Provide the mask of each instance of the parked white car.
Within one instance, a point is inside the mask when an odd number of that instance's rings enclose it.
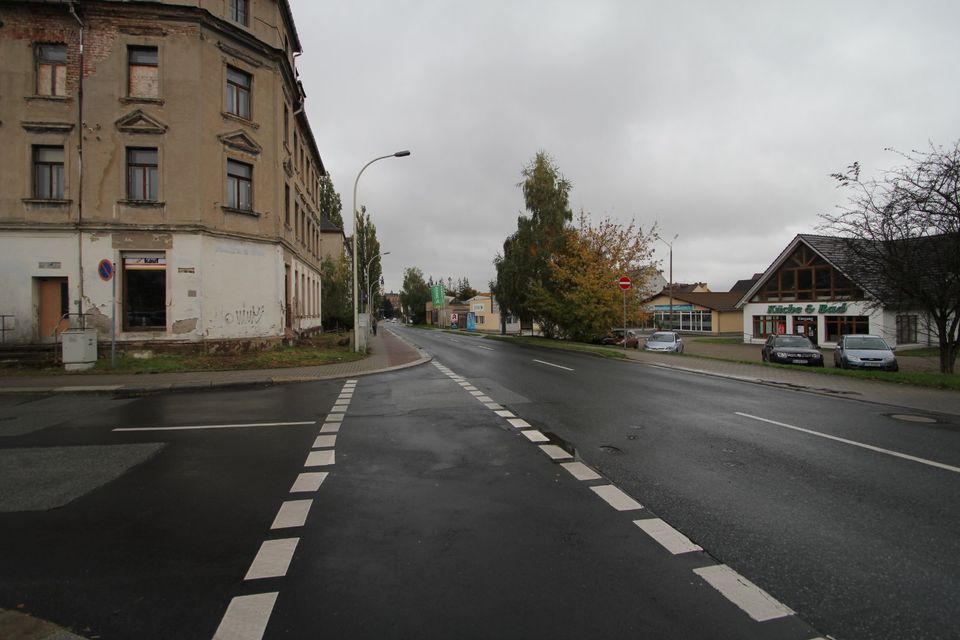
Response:
[[[671,331],[657,331],[647,338],[644,347],[644,351],[659,352],[667,352],[682,353],[684,346],[681,336],[677,332]]]

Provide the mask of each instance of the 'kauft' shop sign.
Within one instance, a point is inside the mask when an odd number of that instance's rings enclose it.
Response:
[[[846,303],[835,304],[827,303],[816,305],[817,304],[798,305],[768,305],[767,314],[798,314],[802,313],[809,314],[828,314],[842,314],[847,312],[848,306]]]

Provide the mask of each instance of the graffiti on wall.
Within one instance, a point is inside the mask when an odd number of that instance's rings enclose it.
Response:
[[[263,318],[265,311],[264,305],[254,306],[248,307],[245,303],[232,311],[224,312],[223,317],[226,324],[233,324],[249,326],[257,325]]]

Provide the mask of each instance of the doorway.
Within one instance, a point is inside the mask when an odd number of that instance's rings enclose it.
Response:
[[[38,278],[38,325],[40,342],[54,342],[59,334],[69,327],[69,319],[63,316],[69,312],[69,290],[67,278]]]
[[[805,336],[811,340],[814,344],[818,344],[818,318],[815,316],[793,316],[793,326],[795,334]]]

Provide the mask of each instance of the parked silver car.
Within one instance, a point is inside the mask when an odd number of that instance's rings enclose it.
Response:
[[[643,350],[657,352],[669,352],[682,353],[684,347],[682,339],[678,333],[671,331],[659,331],[654,333],[647,338]]]
[[[898,364],[892,348],[879,336],[862,334],[848,334],[840,337],[834,352],[834,367],[844,368],[881,369],[889,371],[898,371]]]

